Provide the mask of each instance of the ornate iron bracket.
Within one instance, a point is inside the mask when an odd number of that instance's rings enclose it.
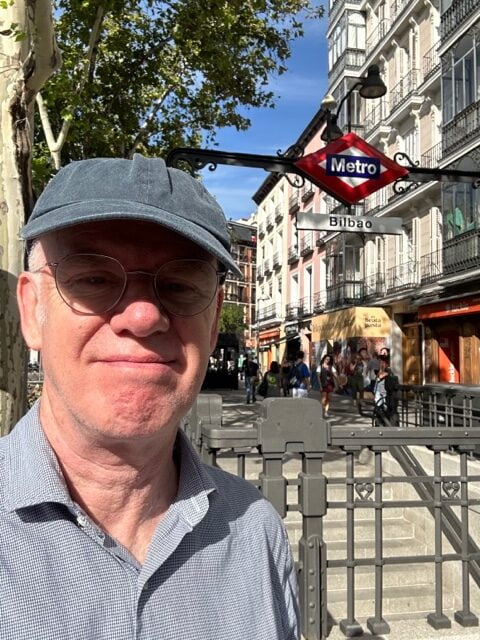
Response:
[[[476,171],[467,171],[445,168],[446,169],[420,167],[418,161],[414,163],[405,152],[397,152],[394,156],[394,161],[407,169],[409,174],[397,182],[407,181],[412,182],[416,182],[418,187],[420,183],[430,182],[433,181],[471,183],[474,189],[480,187],[480,172]],[[405,189],[396,191],[394,184],[394,190],[398,193],[402,193],[416,187],[403,188]]]

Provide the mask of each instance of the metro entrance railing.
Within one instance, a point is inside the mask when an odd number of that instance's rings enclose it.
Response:
[[[328,638],[333,622],[329,609],[329,574],[338,569],[345,571],[345,599],[343,616],[336,621],[346,638],[360,635],[364,631],[356,616],[358,589],[357,574],[367,568],[375,575],[370,615],[365,624],[372,634],[389,634],[390,624],[385,611],[385,571],[395,566],[432,566],[434,595],[426,618],[434,630],[449,628],[451,612],[444,607],[445,575],[451,566],[460,574],[456,609],[452,614],[456,622],[465,627],[479,625],[472,607],[471,583],[480,587],[480,557],[478,521],[471,527],[472,512],[480,505],[479,476],[472,472],[480,446],[480,390],[468,387],[432,385],[427,387],[401,386],[399,402],[400,426],[375,428],[334,425],[322,419],[318,401],[311,399],[268,399],[263,402],[261,417],[252,426],[224,427],[221,423],[221,397],[202,395],[185,429],[206,462],[216,465],[221,451],[229,450],[237,460],[237,474],[245,478],[249,457],[261,457],[262,471],[254,482],[283,518],[294,512],[301,514],[301,536],[298,546],[298,570],[303,635],[308,640]],[[422,510],[430,522],[432,546],[420,554],[411,549],[387,553],[385,549],[385,523],[390,509],[401,509],[405,512]],[[340,511],[345,517],[345,542],[343,555],[331,554],[324,533],[329,514]],[[356,536],[359,514],[369,514],[373,523],[373,550],[371,554],[359,552]],[[326,469],[326,460],[334,452],[344,469],[341,475],[330,476]],[[285,461],[294,454],[301,467],[296,477],[287,477],[284,472]],[[369,452],[372,462],[371,473],[359,464],[359,453]],[[389,488],[407,487],[401,497],[389,493]],[[341,498],[333,492],[339,488],[344,492]],[[292,490],[298,496],[291,501]]]

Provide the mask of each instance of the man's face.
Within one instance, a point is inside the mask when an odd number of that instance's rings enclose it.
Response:
[[[164,311],[155,297],[151,277],[134,277],[129,280],[124,296],[114,309],[102,315],[91,316],[79,315],[64,303],[57,291],[50,269],[46,267],[41,273],[20,275],[18,291],[23,330],[28,346],[41,350],[45,377],[42,402],[48,404],[50,413],[58,421],[66,420],[80,426],[94,437],[105,436],[120,440],[152,436],[162,429],[169,429],[172,434],[180,420],[189,409],[201,387],[210,355],[216,343],[218,319],[223,295],[221,288],[207,309],[194,317],[176,317]],[[157,225],[142,222],[122,221],[107,221],[80,225],[42,238],[39,263],[54,262],[72,253],[93,253],[107,255],[119,260],[127,271],[155,271],[167,261],[182,258],[198,258],[210,261],[216,270],[216,262],[194,243]]]

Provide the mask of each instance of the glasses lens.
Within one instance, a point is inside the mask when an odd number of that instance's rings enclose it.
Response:
[[[211,264],[202,260],[187,259],[171,261],[163,265],[156,274],[155,287],[160,303],[171,314],[181,316],[192,316],[200,313],[208,307],[214,298],[218,284],[217,272]]]
[[[122,266],[116,259],[105,256],[90,254],[75,254],[63,258],[59,263],[56,269],[56,282],[58,290],[64,301],[73,309],[78,312],[88,314],[96,314],[106,312],[114,306],[121,296],[125,287],[126,276]]]

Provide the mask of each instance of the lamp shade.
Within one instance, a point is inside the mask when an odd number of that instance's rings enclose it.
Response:
[[[336,140],[344,135],[342,130],[337,124],[337,119],[336,115],[332,114],[327,120],[326,125],[321,135],[321,140],[326,142],[330,142]]]
[[[387,91],[386,87],[380,76],[380,73],[378,65],[371,65],[367,71],[367,76],[363,79],[361,88],[359,90],[360,95],[364,98],[371,99],[379,98],[385,95]]]

